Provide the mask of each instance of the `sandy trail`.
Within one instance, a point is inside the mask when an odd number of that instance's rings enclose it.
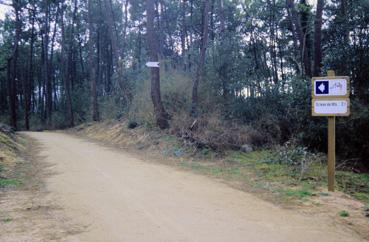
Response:
[[[236,190],[212,179],[166,166],[144,162],[128,154],[64,134],[48,132],[25,133],[38,141],[40,148],[40,155],[48,165],[51,165],[50,170],[53,174],[45,180],[49,199],[56,201],[64,210],[67,217],[87,228],[84,232],[68,236],[67,241],[156,241],[160,242],[167,241],[232,241],[262,242],[275,241],[330,241],[334,242],[361,241],[357,235],[327,219],[301,214],[291,210],[283,209],[257,198],[251,194]]]

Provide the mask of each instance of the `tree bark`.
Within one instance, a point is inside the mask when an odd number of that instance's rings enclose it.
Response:
[[[67,54],[67,47],[65,32],[64,19],[64,10],[63,8],[61,15],[61,23],[62,45],[62,75],[64,87],[65,97],[66,110],[65,111],[66,117],[65,115],[66,124],[69,128],[74,126],[74,119],[72,103],[71,88],[71,80],[70,71],[71,67],[70,66],[71,64],[69,58],[70,60],[70,55],[72,47],[73,46],[69,45],[69,49]]]
[[[198,87],[200,80],[202,81],[204,73],[205,59],[206,52],[208,39],[208,31],[209,25],[208,27],[209,19],[209,0],[205,0],[203,3],[202,31],[201,40],[200,55],[196,73],[194,78],[193,81],[192,93],[192,97],[191,116],[196,117],[198,114]]]
[[[48,49],[49,43],[49,15],[50,7],[48,1],[46,1],[45,4],[45,14],[43,30],[43,49],[42,64],[42,68],[43,78],[46,88],[46,121],[47,127],[50,127],[52,120],[52,87],[49,72],[49,56],[48,52],[49,48]]]
[[[34,49],[35,35],[34,33],[35,29],[34,25],[35,21],[35,9],[29,10],[31,27],[30,48],[29,54],[28,73],[25,88],[25,95],[24,102],[25,108],[24,106],[25,112],[25,117],[24,115],[25,121],[25,126],[26,130],[30,129],[29,119],[31,107],[32,86],[33,80],[33,61]]]
[[[321,43],[321,35],[322,21],[322,17],[324,5],[324,0],[318,0],[317,3],[317,7],[314,26],[315,31],[314,36],[314,73],[315,77],[320,75],[321,65],[322,56]]]
[[[156,116],[156,122],[160,129],[165,129],[169,127],[168,119],[168,115],[165,110],[161,100],[160,85],[160,73],[159,68],[151,68],[151,96],[154,108],[155,118]],[[154,62],[158,62],[158,39],[155,31],[154,24],[155,9],[154,0],[146,0],[147,22],[147,45],[148,43],[150,61]]]
[[[180,34],[181,40],[181,52],[182,56],[183,68],[184,72],[186,70],[185,59],[186,46],[187,30],[186,16],[187,4],[187,0],[182,0],[181,3],[181,36]]]
[[[17,130],[17,80],[18,76],[17,69],[19,49],[19,44],[21,31],[21,27],[20,12],[21,8],[19,0],[13,0],[12,4],[14,9],[15,15],[15,23],[16,27],[13,48],[13,52],[11,56],[8,60],[8,83],[9,93],[10,121],[10,125]]]
[[[308,54],[307,41],[307,37],[306,33],[304,33],[299,15],[296,9],[294,2],[294,0],[286,0],[287,9],[290,13],[291,22],[292,22],[294,29],[291,31],[295,31],[296,34],[299,41],[299,47],[300,51],[301,59],[303,63],[304,70],[304,74],[308,76],[311,76],[311,62]]]
[[[96,64],[94,50],[94,37],[93,33],[94,31],[92,15],[92,10],[93,12],[92,5],[92,0],[88,0],[88,19],[89,23],[88,24],[89,30],[88,51],[89,73],[89,77],[91,88],[91,108],[92,120],[95,121],[99,121],[99,117],[97,95],[96,69],[95,68]]]

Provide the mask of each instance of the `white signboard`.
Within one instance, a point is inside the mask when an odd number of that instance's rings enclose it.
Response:
[[[349,96],[348,85],[348,78],[344,77],[342,78],[321,78],[313,79],[313,96],[318,97],[347,97]]]
[[[148,62],[147,61],[146,66],[149,67],[159,68],[159,64],[161,63],[157,62]]]
[[[333,100],[327,99],[313,99],[312,104],[312,109],[313,107],[312,114],[314,116],[349,116],[350,112],[350,102],[348,98],[344,98],[346,99],[331,99]]]

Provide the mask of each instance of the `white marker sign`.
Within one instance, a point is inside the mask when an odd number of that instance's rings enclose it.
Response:
[[[324,99],[313,99],[312,103],[313,109],[312,115],[315,116],[349,116],[350,112],[350,103],[349,99],[338,99],[334,100]]]
[[[313,79],[313,96],[316,97],[347,97],[349,96],[348,87],[348,78],[344,77],[342,78],[325,78]]]
[[[159,64],[161,63],[157,62],[147,62],[146,65],[148,67],[155,68],[159,68]]]

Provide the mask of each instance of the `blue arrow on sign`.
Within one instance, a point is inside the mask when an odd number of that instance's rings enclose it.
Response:
[[[329,94],[329,81],[317,81],[316,80],[315,85],[316,94]]]

